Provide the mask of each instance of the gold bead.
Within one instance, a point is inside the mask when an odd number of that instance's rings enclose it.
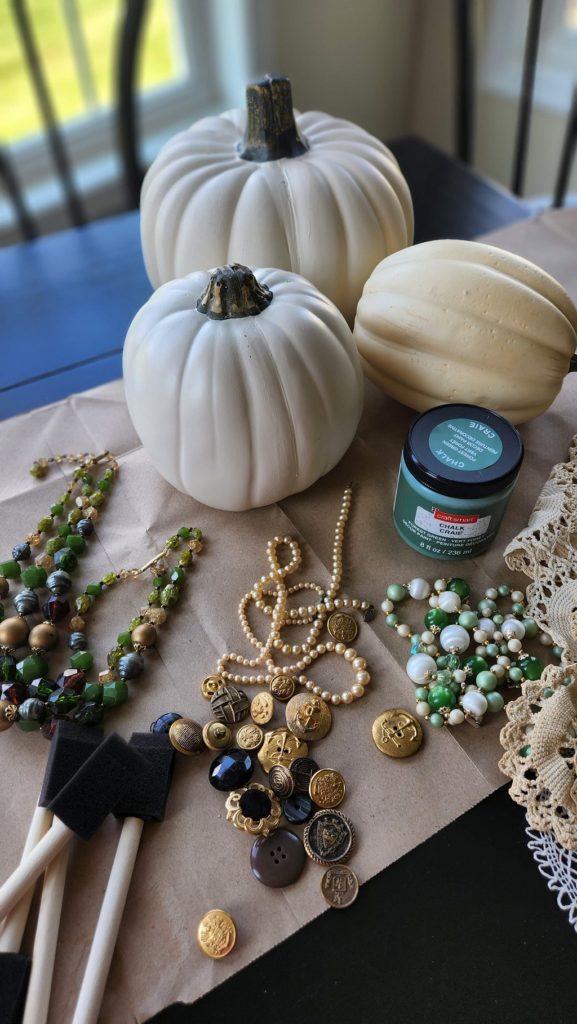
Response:
[[[86,626],[85,619],[80,616],[73,616],[70,620],[69,627],[72,632],[78,631],[79,632],[83,632]]]
[[[47,571],[51,570],[54,564],[52,556],[46,553],[40,555],[35,558],[35,562],[36,566],[43,568]]]
[[[131,638],[134,645],[138,645],[143,648],[151,648],[155,646],[157,641],[157,633],[155,627],[150,623],[142,623],[134,628],[132,631]]]
[[[51,650],[58,644],[59,634],[57,629],[52,623],[44,622],[33,627],[28,638],[28,643],[31,648],[38,648],[42,650]]]
[[[97,509],[91,506],[84,510],[84,517],[93,521],[97,520],[99,514]]]
[[[98,675],[99,683],[103,684],[114,681],[116,678],[116,673],[112,670],[108,669],[106,670],[100,671]]]
[[[6,731],[14,723],[17,713],[17,706],[6,700],[2,700],[0,703],[0,731]]]
[[[164,608],[147,607],[143,612],[147,620],[155,626],[161,625],[167,620],[167,614]]]
[[[17,648],[22,645],[28,636],[29,630],[28,624],[23,618],[14,616],[6,619],[0,623],[0,645],[12,648]]]
[[[39,532],[35,532],[27,535],[26,540],[31,546],[39,546],[41,542],[41,535]]]

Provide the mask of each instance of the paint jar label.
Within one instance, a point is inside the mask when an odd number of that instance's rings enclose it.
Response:
[[[475,472],[489,468],[499,460],[503,451],[503,444],[497,432],[485,423],[471,418],[446,419],[431,430],[429,438],[429,448],[431,453],[441,465],[466,472]]]

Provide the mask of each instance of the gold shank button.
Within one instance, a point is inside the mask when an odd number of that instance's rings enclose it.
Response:
[[[421,724],[416,717],[406,710],[397,708],[385,710],[374,722],[372,728],[373,741],[380,751],[393,758],[403,758],[415,754],[419,749],[423,740],[423,732]]]
[[[203,953],[213,959],[220,959],[228,955],[235,946],[237,936],[235,923],[230,915],[219,909],[213,909],[205,914],[198,925],[197,936],[198,943]]]

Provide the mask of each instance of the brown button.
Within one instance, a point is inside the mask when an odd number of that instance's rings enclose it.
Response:
[[[262,883],[270,887],[282,887],[290,885],[298,879],[302,872],[306,858],[304,847],[299,837],[290,830],[281,828],[267,836],[258,837],[253,844],[250,858],[251,868],[256,878]]]

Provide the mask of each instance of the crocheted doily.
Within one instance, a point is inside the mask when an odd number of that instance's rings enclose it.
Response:
[[[549,890],[556,893],[558,906],[563,912],[567,913],[570,925],[577,931],[577,854],[563,849],[556,841],[551,833],[542,833],[527,827],[528,846],[532,853],[541,875],[546,879]]]

